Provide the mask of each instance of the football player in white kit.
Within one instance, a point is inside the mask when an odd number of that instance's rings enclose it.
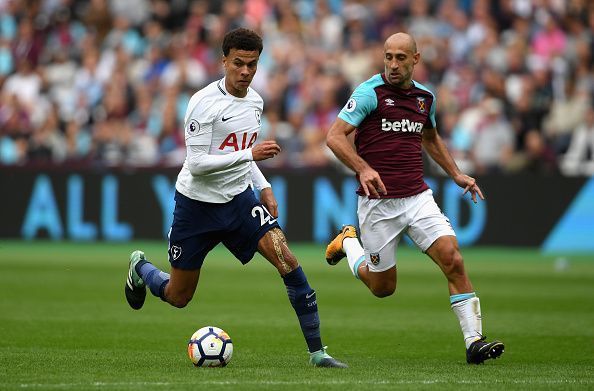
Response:
[[[250,87],[263,46],[261,38],[251,30],[240,28],[225,34],[222,47],[225,77],[210,84],[191,97],[185,116],[185,140],[188,154],[176,181],[174,220],[170,231],[168,253],[171,266],[169,274],[162,271],[149,262],[141,250],[131,253],[125,291],[126,298],[131,308],[140,309],[144,303],[147,285],[152,294],[177,307],[185,307],[192,298],[198,283],[201,267],[206,256],[217,244],[222,243],[244,264],[250,261],[256,250],[277,268],[285,284],[289,299],[295,311],[308,347],[310,364],[319,367],[346,367],[346,365],[330,356],[322,344],[316,296],[296,258],[289,249],[284,235],[277,221],[278,213],[277,204],[270,185],[254,162],[272,158],[281,151],[276,141],[268,140],[256,143],[260,127],[264,100]],[[260,200],[256,199],[252,186],[260,190]]]
[[[375,75],[357,87],[328,132],[327,144],[337,157],[355,172],[360,183],[358,191],[358,217],[363,247],[359,243],[355,227],[351,225],[344,226],[342,232],[327,246],[326,261],[334,266],[346,255],[351,272],[366,285],[375,296],[386,297],[395,293],[397,279],[395,254],[400,237],[406,232],[414,243],[439,266],[447,279],[451,306],[460,323],[466,347],[466,359],[468,363],[478,364],[501,355],[505,345],[499,341],[486,342],[483,335],[480,304],[465,270],[454,231],[434,200],[431,191],[423,179],[422,146],[464,191],[470,193],[474,202],[483,195],[474,178],[462,173],[450,155],[445,144],[437,133],[435,119],[435,96],[425,87],[412,79],[413,70],[420,57],[414,40],[409,34],[397,33],[387,39],[384,46],[384,73]],[[355,151],[346,137],[355,130]]]

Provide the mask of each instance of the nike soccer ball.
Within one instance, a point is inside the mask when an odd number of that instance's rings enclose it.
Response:
[[[188,344],[188,355],[193,364],[198,367],[211,367],[226,366],[232,358],[233,346],[230,336],[220,328],[211,326],[207,326],[199,329],[192,335]]]

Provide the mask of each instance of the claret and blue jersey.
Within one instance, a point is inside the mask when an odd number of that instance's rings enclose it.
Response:
[[[388,193],[381,198],[395,198],[408,197],[419,193],[429,188],[423,179],[422,140],[423,129],[435,128],[435,96],[423,85],[414,81],[410,89],[401,89],[388,83],[383,74],[377,74],[357,87],[337,117],[358,128],[355,134],[355,144],[358,154],[374,169],[380,174]],[[357,194],[364,195],[360,187]]]

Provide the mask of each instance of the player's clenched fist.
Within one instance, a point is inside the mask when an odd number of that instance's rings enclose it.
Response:
[[[281,150],[280,146],[273,140],[266,140],[256,145],[252,149],[252,155],[254,161],[258,161],[268,159],[273,157],[277,155]]]

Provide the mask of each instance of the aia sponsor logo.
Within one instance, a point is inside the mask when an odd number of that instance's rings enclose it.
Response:
[[[235,151],[243,150],[249,148],[253,146],[257,139],[258,133],[256,132],[250,135],[246,132],[240,134],[230,133],[220,145],[218,150],[223,150],[228,147],[233,149]]]
[[[423,128],[423,124],[418,122],[411,121],[407,119],[403,119],[398,121],[390,121],[382,117],[381,129],[384,131],[407,132],[416,133],[421,133]]]

